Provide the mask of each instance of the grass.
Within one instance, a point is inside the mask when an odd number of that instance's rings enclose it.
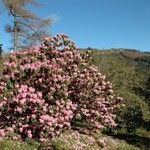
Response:
[[[65,132],[59,137],[55,138],[52,140],[44,144],[44,143],[40,145],[39,143],[32,141],[29,140],[24,143],[20,143],[16,141],[6,140],[0,141],[0,150],[75,150],[75,147],[78,148],[77,150],[82,147],[83,148],[79,150],[149,150],[147,146],[149,140],[147,140],[137,137],[128,137],[124,135],[115,137],[113,136],[109,136],[105,134],[100,133],[96,133],[90,136],[91,135],[87,135],[79,133],[78,133],[72,130],[69,130]],[[133,140],[134,138],[134,142]],[[145,144],[144,142],[145,140]]]
[[[21,143],[17,141],[7,140],[4,140],[0,141],[0,150],[37,150],[39,145],[35,144],[36,145],[27,143]]]

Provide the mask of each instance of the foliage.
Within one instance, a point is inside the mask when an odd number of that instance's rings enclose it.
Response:
[[[143,97],[146,103],[150,106],[150,78],[148,78],[146,82],[144,82],[142,87],[135,87],[134,89],[136,93],[137,94],[141,97]]]
[[[32,138],[36,140],[45,141],[54,137],[66,129],[71,127],[71,121],[79,118],[88,125],[88,130],[94,130],[98,128],[111,127],[116,126],[115,120],[115,110],[119,105],[122,98],[114,96],[111,83],[105,79],[105,78],[95,67],[89,64],[86,58],[88,58],[87,54],[77,51],[72,41],[68,40],[67,36],[63,34],[53,38],[46,38],[41,46],[36,47],[32,47],[29,49],[21,51],[14,51],[10,56],[9,60],[4,63],[3,75],[0,80],[0,96],[1,100],[0,105],[0,135],[12,137],[14,139],[19,139]]]
[[[142,126],[143,115],[141,110],[140,106],[134,105],[136,106],[133,105],[126,107],[124,110],[118,111],[117,123],[117,127],[118,131],[119,129],[123,132],[121,133],[127,133],[125,132],[131,133],[135,133],[136,129],[140,127],[141,126]]]

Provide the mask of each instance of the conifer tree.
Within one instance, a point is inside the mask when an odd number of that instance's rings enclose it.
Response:
[[[37,7],[39,5],[37,1],[38,0],[2,0],[2,3],[5,7],[9,13],[9,14],[12,18],[13,21],[12,24],[8,24],[5,26],[5,30],[6,32],[11,34],[12,35],[13,49],[18,49],[28,45],[30,45],[36,42],[37,43],[41,38],[41,37],[45,36],[46,32],[46,27],[50,26],[51,20],[50,18],[46,19],[42,19],[40,18],[26,7],[28,5],[32,5]]]

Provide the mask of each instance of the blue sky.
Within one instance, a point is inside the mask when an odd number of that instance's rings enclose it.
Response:
[[[96,48],[128,48],[139,49],[143,51],[150,51],[150,0],[40,0],[38,1],[44,5],[41,7],[35,8],[32,10],[40,16],[43,17],[53,16],[55,20],[53,24],[49,29],[52,35],[59,33],[65,33],[70,36],[71,39],[75,41],[77,47],[85,48],[89,47]],[[3,43],[5,50],[10,46],[10,36],[4,32],[4,27],[5,23],[8,23],[10,18],[5,10],[1,8],[0,11],[1,20],[0,29],[0,43]]]

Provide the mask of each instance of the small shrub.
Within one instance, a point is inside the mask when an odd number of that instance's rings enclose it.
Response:
[[[8,136],[14,139],[20,139],[30,138],[44,142],[58,135],[66,129],[71,127],[71,121],[79,118],[88,125],[89,129],[103,128],[109,126],[116,126],[114,111],[120,102],[121,98],[116,98],[113,94],[112,86],[110,82],[106,81],[105,76],[101,75],[95,67],[90,65],[86,58],[88,57],[87,54],[76,50],[74,44],[68,39],[66,35],[62,34],[52,38],[46,38],[40,46],[34,47],[25,50],[12,52],[8,61],[4,62],[3,77],[0,78],[0,136]]]
[[[115,133],[128,134],[135,134],[137,129],[140,127],[144,127],[145,129],[146,121],[147,120],[149,120],[150,113],[149,112],[149,108],[147,104],[141,99],[136,95],[133,93],[127,92],[125,91],[122,96],[122,94],[120,95],[126,99],[125,106],[125,107],[120,108],[116,114],[117,116],[116,118],[117,128],[115,128]]]
[[[120,114],[117,116],[116,123],[117,121],[117,126],[116,130],[117,128],[119,132],[124,133],[135,133],[137,128],[139,128],[141,125],[142,127],[143,115],[140,107],[135,105],[136,106],[131,105],[131,106],[124,109],[118,112]]]

